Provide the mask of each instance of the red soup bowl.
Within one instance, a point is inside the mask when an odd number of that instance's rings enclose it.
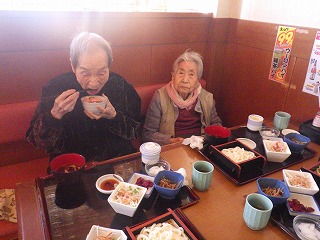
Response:
[[[208,144],[213,145],[219,145],[228,142],[229,136],[231,135],[231,131],[227,128],[220,126],[210,125],[205,128],[205,140]]]
[[[58,182],[69,181],[67,182],[79,181],[81,178],[85,167],[85,163],[86,163],[85,159],[82,155],[74,153],[69,153],[67,154],[63,154],[55,158],[50,162],[50,166],[52,170],[54,176],[57,180]]]

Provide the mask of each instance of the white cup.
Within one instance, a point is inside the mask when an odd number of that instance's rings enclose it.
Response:
[[[248,116],[247,127],[249,130],[254,131],[259,131],[262,127],[264,119],[262,116],[256,114],[252,114]]]
[[[140,151],[142,155],[141,158],[142,158],[142,162],[146,164],[150,164],[152,165],[158,163],[160,158],[161,147],[158,143],[152,142],[146,142],[140,146]]]

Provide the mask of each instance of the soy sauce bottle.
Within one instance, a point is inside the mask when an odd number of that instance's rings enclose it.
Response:
[[[320,128],[320,106],[318,110],[318,111],[313,121],[312,125],[315,127],[316,127]]]

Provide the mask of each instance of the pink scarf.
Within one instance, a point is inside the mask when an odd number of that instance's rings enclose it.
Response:
[[[189,95],[187,99],[185,101],[174,88],[171,80],[166,86],[166,91],[168,94],[170,98],[180,109],[184,109],[185,107],[188,111],[189,110],[196,100],[201,90],[201,84],[191,93]]]

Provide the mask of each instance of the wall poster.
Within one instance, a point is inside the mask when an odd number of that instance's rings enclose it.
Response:
[[[306,75],[304,86],[302,91],[311,94],[318,96],[320,81],[320,69],[318,64],[320,64],[320,31],[317,31],[316,34],[310,58],[308,69]]]
[[[277,81],[281,83],[285,83],[285,79],[289,62],[289,58],[291,51],[294,38],[296,30],[296,28],[292,27],[283,26],[279,26],[275,43],[274,48],[272,60],[269,75],[269,79],[272,80]]]

